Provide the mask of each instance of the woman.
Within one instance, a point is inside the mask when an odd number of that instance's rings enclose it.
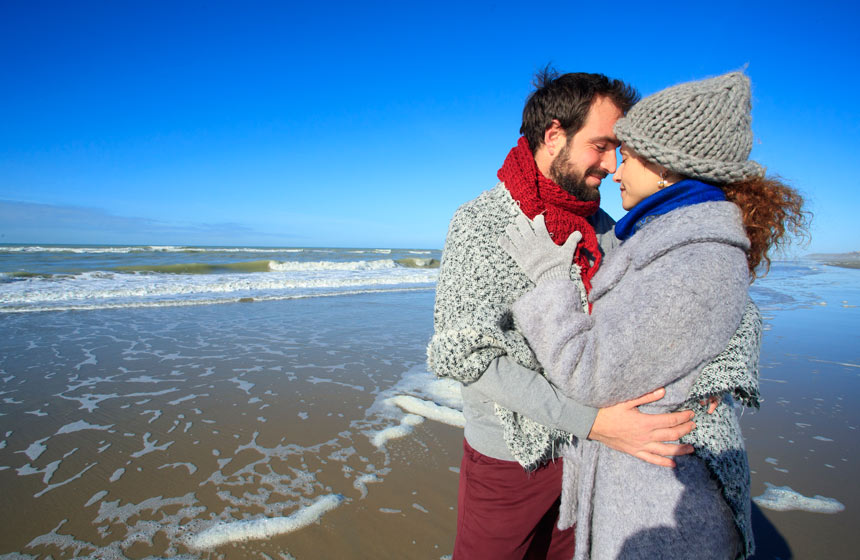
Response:
[[[703,367],[723,350],[741,323],[748,301],[748,286],[760,262],[769,263],[768,250],[782,239],[786,228],[802,233],[806,221],[799,194],[776,180],[764,177],[762,166],[748,159],[751,146],[749,79],[738,72],[666,89],[639,102],[615,125],[623,159],[613,179],[621,185],[622,204],[629,212],[615,227],[621,243],[592,279],[591,312],[583,308],[581,291],[568,274],[577,239],[573,236],[560,248],[550,240],[541,215],[532,223],[523,215],[499,242],[537,285],[514,304],[514,316],[548,375],[564,392],[589,405],[602,408],[664,385],[668,394],[649,411],[662,412],[688,405],[704,395],[694,385]],[[676,470],[657,467],[590,441],[581,441],[565,451],[565,470],[560,527],[577,524],[576,558],[744,558],[753,553],[749,522],[749,482],[745,451],[728,445],[732,433],[739,432],[728,396],[694,455],[678,458]],[[726,380],[718,390],[753,405],[758,404],[755,389]]]

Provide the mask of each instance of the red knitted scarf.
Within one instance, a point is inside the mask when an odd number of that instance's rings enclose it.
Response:
[[[531,219],[544,212],[547,228],[556,244],[562,245],[573,231],[580,231],[583,236],[574,253],[574,262],[580,267],[582,279],[588,293],[591,288],[591,280],[598,268],[601,260],[601,255],[595,230],[586,218],[599,210],[599,201],[581,201],[544,176],[538,169],[525,137],[520,137],[516,146],[510,151],[497,175],[509,191],[513,199],[517,201],[523,213]],[[595,260],[592,266],[589,255]]]

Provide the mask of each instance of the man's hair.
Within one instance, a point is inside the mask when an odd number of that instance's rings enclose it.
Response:
[[[607,97],[611,101],[625,114],[639,99],[639,93],[632,87],[619,80],[609,78],[603,74],[583,73],[568,73],[561,75],[549,65],[536,74],[533,84],[536,89],[528,98],[523,111],[523,118],[520,133],[525,136],[533,155],[543,142],[544,133],[552,124],[553,119],[557,119],[568,137],[577,133],[584,124],[591,106],[597,96]]]

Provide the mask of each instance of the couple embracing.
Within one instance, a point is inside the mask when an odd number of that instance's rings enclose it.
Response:
[[[786,230],[803,232],[806,217],[800,196],[751,160],[750,82],[741,72],[674,86],[639,101],[634,88],[599,74],[558,74],[549,69],[541,73],[523,111],[522,136],[499,169],[497,186],[462,206],[451,221],[442,260],[434,312],[435,332],[427,351],[432,372],[461,381],[466,421],[458,497],[458,516],[454,560],[545,558],[745,558],[753,553],[748,463],[736,414],[737,406],[759,406],[757,367],[762,320],[747,291],[757,271],[769,265],[768,251],[783,240]],[[619,185],[625,216],[616,224],[600,207],[599,183],[610,173]]]

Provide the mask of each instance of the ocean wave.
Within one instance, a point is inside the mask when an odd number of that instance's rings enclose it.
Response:
[[[52,246],[34,245],[32,246],[8,246],[0,247],[0,254],[5,253],[58,253],[81,254],[119,254],[153,252],[184,252],[190,248],[178,246],[113,246],[95,247],[79,246]]]
[[[345,289],[276,295],[256,296],[186,299],[171,299],[146,301],[112,302],[107,301],[45,304],[12,306],[6,307],[0,304],[0,313],[20,313],[43,312],[72,311],[94,311],[98,310],[155,308],[170,307],[185,307],[207,305],[244,303],[245,304],[330,297],[354,296],[358,295],[426,291],[434,289],[433,285],[426,286],[369,288],[363,289]]]
[[[312,261],[308,262],[265,260],[257,260],[231,263],[182,263],[159,265],[133,265],[117,267],[111,270],[120,272],[131,273],[195,274],[244,273],[301,271],[305,272],[320,271],[350,271],[383,270],[396,268],[396,263],[391,260],[361,261]]]
[[[188,538],[187,543],[192,550],[201,550],[210,549],[224,544],[264,539],[293,532],[319,520],[324,514],[340,505],[346,498],[339,494],[328,494],[316,499],[311,505],[302,507],[288,516],[282,517],[267,517],[228,522],[221,522],[199,533]]]
[[[54,274],[46,273],[42,273],[19,271],[13,272],[0,272],[0,283],[32,278],[51,278],[55,276]]]
[[[433,258],[404,258],[402,259],[398,259],[394,262],[402,266],[412,268],[439,268],[440,264],[440,260]]]
[[[357,271],[380,270],[388,270],[397,268],[395,261],[388,259],[377,260],[345,261],[344,262],[330,261],[301,262],[291,261],[282,262],[274,261],[269,261],[270,269],[274,271]]]
[[[68,246],[43,245],[17,245],[13,246],[0,246],[0,254],[7,253],[60,253],[85,255],[86,254],[119,254],[142,253],[248,253],[255,254],[301,253],[309,249],[301,248],[266,248],[175,246],[168,245],[160,246]]]
[[[293,261],[261,260],[217,263],[193,262],[165,264],[139,264],[118,266],[104,271],[88,271],[92,274],[108,274],[112,273],[135,274],[207,275],[214,274],[229,274],[275,272],[354,271],[389,270],[400,267],[413,268],[439,268],[439,259],[425,258],[405,258],[394,260],[389,259],[350,261]],[[69,273],[58,273],[15,271],[11,272],[0,272],[0,283],[18,281],[30,278],[40,278],[44,279],[73,276]]]
[[[299,296],[307,297],[319,294],[343,293],[364,289],[415,287],[433,287],[438,276],[438,270],[402,267],[389,260],[346,263],[293,263],[284,269],[252,274],[187,274],[155,272],[129,274],[124,272],[86,272],[73,275],[21,278],[14,282],[0,283],[0,312],[69,309],[87,309],[168,305],[201,304],[249,300],[282,299]]]
[[[265,260],[234,263],[182,263],[155,265],[132,265],[116,267],[111,270],[126,273],[152,273],[175,274],[209,274],[229,272],[242,272],[246,273],[259,272],[266,272],[271,270],[270,261]]]

